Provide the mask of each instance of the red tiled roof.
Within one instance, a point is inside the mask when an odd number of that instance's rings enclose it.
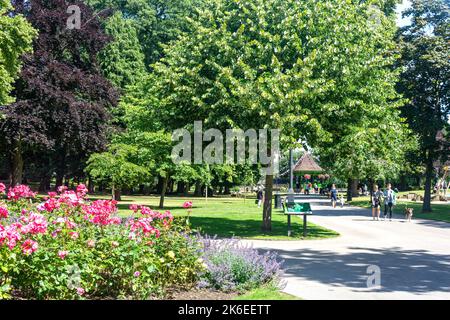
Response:
[[[294,168],[294,172],[301,173],[320,173],[324,171],[317,163],[309,153],[305,153],[302,157],[297,163]]]

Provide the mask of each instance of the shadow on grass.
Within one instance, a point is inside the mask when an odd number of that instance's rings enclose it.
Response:
[[[216,236],[220,238],[228,238],[232,237],[243,238],[264,239],[269,238],[291,240],[298,240],[303,239],[302,223],[293,221],[292,226],[292,236],[287,238],[287,222],[272,220],[272,232],[267,233],[261,232],[261,220],[249,219],[241,220],[211,217],[192,216],[190,219],[192,227],[200,231],[202,235]],[[308,223],[308,232],[307,239],[315,239],[335,237],[340,235],[334,231],[323,228],[319,226]]]

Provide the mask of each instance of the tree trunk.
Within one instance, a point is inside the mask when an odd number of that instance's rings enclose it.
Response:
[[[190,188],[190,184],[188,183],[185,184],[184,192],[184,196],[187,197],[189,194]]]
[[[50,185],[51,177],[48,175],[46,174],[42,176],[40,180],[39,189],[40,192],[45,192],[49,190],[50,190]]]
[[[156,186],[156,192],[157,194],[161,194],[162,193],[163,185],[163,178],[162,176],[158,176],[158,182]]]
[[[13,148],[11,158],[11,183],[10,181],[11,186],[15,186],[21,184],[23,179],[23,171],[24,163],[22,153],[21,143],[20,141],[16,141],[13,146]]]
[[[167,190],[168,182],[168,178],[166,177],[161,177],[162,179],[162,188],[160,198],[159,208],[162,209],[164,208],[164,203],[165,195]]]
[[[59,171],[58,170],[56,177],[56,181],[55,188],[60,187],[58,186],[63,186],[64,178],[64,174]]]
[[[422,211],[425,212],[430,212],[432,211],[431,204],[431,191],[432,187],[433,169],[433,161],[430,155],[428,155],[427,159],[425,177],[426,175],[424,199]]]
[[[347,182],[347,201],[349,202],[353,200],[353,195],[352,188],[353,182],[354,180],[350,178],[349,178]]]
[[[202,186],[201,182],[197,182],[196,181],[195,186],[194,196],[199,197],[203,196],[202,195]]]
[[[91,177],[88,177],[88,193],[90,194],[94,193],[94,183]]]
[[[185,183],[181,181],[177,183],[177,188],[176,193],[179,194],[183,194],[184,192],[185,187]]]
[[[408,189],[407,180],[407,179],[406,175],[401,175],[400,179],[400,183],[399,188],[401,191],[404,191]]]
[[[230,195],[231,194],[230,190],[230,186],[229,183],[226,183],[225,186],[224,194],[226,195]]]
[[[116,188],[114,191],[114,197],[113,199],[117,201],[121,201],[121,192],[120,188]]]
[[[266,175],[265,192],[264,204],[263,209],[263,218],[262,231],[265,232],[271,232],[272,230],[271,218],[272,212],[272,206],[273,184],[273,175]]]

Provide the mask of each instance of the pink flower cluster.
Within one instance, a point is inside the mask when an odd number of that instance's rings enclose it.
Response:
[[[0,194],[1,194],[5,193],[6,189],[6,188],[5,184],[1,183],[0,184]]]
[[[0,204],[0,219],[5,218],[7,218],[9,214],[8,210],[6,206],[2,204]]]
[[[22,251],[25,255],[29,255],[36,251],[38,248],[38,244],[37,242],[30,239],[27,239],[22,245]]]
[[[183,208],[188,209],[192,208],[193,204],[191,201],[186,201],[185,203],[184,201]]]
[[[86,219],[90,221],[95,224],[101,225],[120,224],[122,220],[117,216],[113,216],[117,211],[117,201],[113,200],[95,200],[91,205],[87,205],[83,207],[83,209],[86,215]]]
[[[36,206],[37,212],[33,207],[31,202],[19,210],[16,217],[13,211],[9,212],[7,204],[0,202],[0,246],[5,245],[11,250],[17,247],[27,256],[38,250],[38,240],[43,236],[35,237],[39,234],[56,238],[60,235],[64,235],[74,242],[80,238],[81,226],[86,223],[90,223],[101,226],[119,225],[123,222],[117,214],[117,201],[111,200],[98,200],[91,202],[84,201],[87,195],[87,188],[83,185],[79,185],[74,192],[64,187],[59,187],[57,192],[49,192],[44,202]],[[126,225],[126,230],[129,234],[129,238],[138,241],[145,240],[146,244],[151,245],[155,239],[160,237],[162,228],[169,228],[174,218],[169,211],[161,213],[146,206],[138,205],[131,205],[130,209],[136,213],[140,212],[139,217],[131,219]],[[15,201],[22,198],[32,198],[36,195],[28,186],[17,186],[9,190],[8,195],[9,201]],[[58,252],[59,259],[64,259],[70,253],[62,248]],[[87,248],[92,248],[96,247],[96,241],[92,239],[86,241]],[[114,247],[119,246],[119,242],[114,241],[110,244]],[[0,183],[0,193],[2,187]],[[47,216],[47,212],[52,214]],[[10,216],[14,217],[7,220]]]
[[[28,216],[21,216],[20,221],[25,224],[21,227],[21,230],[22,234],[45,234],[47,231],[47,227],[48,223],[46,218],[42,215],[31,212]]]
[[[7,195],[8,199],[13,200],[18,200],[24,198],[33,198],[35,197],[37,193],[32,191],[28,186],[24,185],[18,185],[10,189]]]
[[[154,218],[148,217],[142,217],[130,222],[130,233],[129,238],[132,239],[136,238],[136,236],[141,237],[155,236],[157,238],[161,237],[160,236],[160,232],[157,228],[152,225],[153,219]]]
[[[14,223],[5,227],[4,226],[0,224],[0,245],[2,245],[6,244],[10,250],[14,248],[16,246],[17,242],[21,240],[21,229],[22,225],[19,223]]]

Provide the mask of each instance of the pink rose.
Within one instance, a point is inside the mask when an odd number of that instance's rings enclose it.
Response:
[[[187,209],[192,208],[193,204],[191,201],[186,201],[185,203],[184,201],[183,208]]]
[[[79,296],[80,294],[80,296],[85,294],[85,290],[82,288],[77,288],[77,292]]]
[[[75,240],[79,238],[79,233],[77,232],[70,232],[69,235],[71,238],[71,239]]]
[[[67,251],[59,251],[58,254],[59,257],[64,260],[66,256],[67,256],[69,252]]]
[[[37,242],[30,239],[27,239],[22,245],[22,252],[26,255],[32,254],[34,252],[38,249],[38,244]]]
[[[9,213],[7,208],[3,206],[0,206],[0,219],[3,218],[7,218]]]

